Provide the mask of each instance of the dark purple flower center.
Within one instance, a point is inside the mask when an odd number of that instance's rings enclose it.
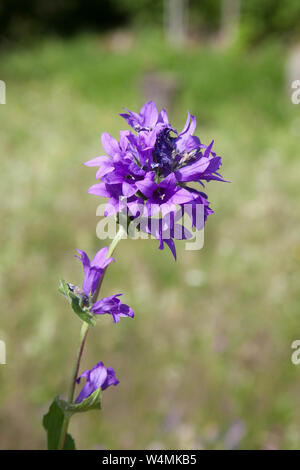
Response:
[[[160,200],[163,201],[165,199],[166,195],[166,193],[164,189],[162,188],[157,188],[154,192],[154,194],[153,192],[155,198]]]
[[[176,150],[176,137],[172,137],[170,134],[172,129],[165,128],[158,134],[152,154],[154,163],[154,168],[159,168],[159,171],[165,176],[171,172],[174,161],[174,154]]]

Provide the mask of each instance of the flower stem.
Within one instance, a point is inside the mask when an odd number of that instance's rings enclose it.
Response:
[[[74,394],[78,372],[83,351],[89,327],[88,323],[84,322],[83,321],[80,333],[79,344],[75,362],[72,375],[68,396],[68,402],[69,404],[73,403]],[[70,415],[65,414],[63,423],[61,431],[60,439],[58,447],[59,450],[62,450],[64,447],[66,437],[69,423],[70,419]]]
[[[124,229],[123,225],[119,224],[119,229],[111,243],[108,250],[107,257],[111,257],[113,254],[116,247],[119,242],[123,237],[124,234],[126,234],[126,230]],[[105,268],[104,272],[100,279],[96,290],[93,296],[93,302],[94,304],[97,300],[102,284],[106,271],[107,268]]]
[[[68,396],[68,403],[71,404],[73,403],[75,387],[81,360],[87,336],[89,328],[89,324],[83,321],[80,333],[78,350],[77,351],[76,359],[73,370]],[[71,416],[65,413],[64,420],[62,426],[58,448],[60,450],[64,449],[65,441]],[[111,257],[116,247],[119,242],[123,237],[126,232],[123,226],[119,224],[119,229],[111,243],[108,252],[107,257]],[[93,297],[93,303],[97,300],[100,290],[106,271],[105,269],[99,281],[99,283]]]

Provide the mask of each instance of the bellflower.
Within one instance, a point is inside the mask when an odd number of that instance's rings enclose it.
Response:
[[[208,182],[212,180],[225,181],[218,172],[221,165],[221,158],[212,150],[213,140],[208,146],[204,145],[194,133],[196,128],[196,118],[188,112],[187,120],[180,134],[170,125],[168,116],[165,110],[158,112],[154,102],[150,101],[144,105],[138,114],[129,110],[121,115],[136,133],[129,131],[121,131],[119,142],[104,132],[102,136],[102,145],[108,156],[98,157],[86,163],[87,166],[99,166],[96,177],[102,180],[89,188],[89,193],[109,198],[105,213],[106,217],[126,210],[130,217],[135,218],[139,216],[152,217],[159,212],[164,216],[169,213],[175,213],[178,207],[191,206],[186,210],[192,221],[192,226],[197,230],[201,230],[208,216],[213,213],[205,193],[187,183],[198,183],[204,186],[204,182]],[[195,215],[199,206],[203,206],[203,222],[196,221]],[[155,230],[157,238],[160,242],[159,248],[163,247],[161,235],[162,230]],[[175,246],[171,235],[168,243],[174,255]]]
[[[118,297],[123,294],[117,294],[110,297],[103,298],[98,301],[92,306],[91,311],[95,314],[109,314],[112,316],[115,323],[119,322],[121,317],[128,317],[133,318],[134,314],[133,310],[126,304],[122,304]]]
[[[188,112],[187,120],[181,132],[177,132],[171,125],[166,110],[158,111],[154,102],[149,100],[138,113],[128,110],[121,115],[132,129],[120,132],[119,141],[107,133],[102,133],[101,142],[106,155],[99,156],[85,163],[88,166],[97,168],[96,176],[97,182],[89,189],[89,193],[102,197],[108,198],[104,216],[116,215],[120,225],[117,233],[109,248],[105,247],[98,251],[91,261],[83,250],[77,250],[84,272],[84,280],[81,288],[62,280],[59,289],[69,301],[73,311],[81,320],[80,342],[69,387],[68,402],[55,398],[43,420],[43,424],[46,430],[49,449],[75,449],[75,442],[68,433],[70,417],[74,413],[100,408],[100,391],[119,383],[112,368],[104,366],[103,362],[98,362],[92,369],[84,371],[78,378],[78,372],[87,335],[88,329],[96,325],[95,316],[109,314],[117,324],[123,317],[134,318],[134,312],[128,305],[121,303],[119,297],[123,294],[117,294],[97,300],[106,267],[114,260],[107,255],[112,253],[126,232],[135,234],[132,230],[139,230],[156,238],[159,242],[159,249],[163,249],[166,244],[176,260],[176,252],[174,240],[183,240],[192,238],[196,230],[202,230],[208,216],[213,213],[207,195],[199,186],[212,180],[224,181],[219,172],[222,160],[213,150],[213,141],[208,145],[204,145],[194,133],[196,128],[196,118]],[[75,385],[80,383],[83,377],[86,381],[74,402]],[[191,231],[185,225],[186,215],[190,218]],[[92,395],[92,399],[84,401]]]
[[[83,400],[89,397],[95,391],[100,388],[104,390],[112,385],[116,386],[119,382],[115,376],[115,372],[111,367],[105,368],[103,362],[99,362],[90,370],[85,370],[77,379],[76,381],[79,385],[81,378],[85,378],[86,382],[78,396],[75,401],[75,405],[79,403]]]
[[[103,274],[106,267],[114,260],[112,257],[106,258],[108,252],[108,248],[106,247],[98,251],[91,262],[87,254],[83,251],[78,249],[79,256],[76,256],[82,263],[84,271],[84,279],[82,289],[87,296],[93,295],[97,288],[100,279]]]
[[[143,105],[138,114],[129,110],[125,109],[128,113],[120,114],[134,130],[139,132],[142,131],[150,131],[157,127],[162,128],[169,125],[168,117],[166,111],[162,110],[160,114],[158,112],[155,104],[152,100]]]

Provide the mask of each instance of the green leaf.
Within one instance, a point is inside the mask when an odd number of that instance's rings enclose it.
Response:
[[[59,292],[62,293],[69,301],[69,293],[70,291],[67,282],[62,279],[61,281],[60,279],[60,284],[58,288]]]
[[[79,316],[81,320],[93,326],[96,324],[96,321],[93,314],[83,309],[80,305],[80,299],[75,295],[74,295],[71,291],[69,295],[71,299],[71,305],[74,312]]]
[[[67,433],[65,442],[63,451],[64,450],[76,450],[75,442],[73,436],[72,438],[71,434]]]
[[[100,386],[98,389],[94,391],[91,395],[78,404],[70,404],[67,402],[63,400],[58,399],[59,405],[66,413],[74,414],[74,413],[90,411],[91,410],[100,410],[101,408],[101,403],[102,391]]]
[[[57,450],[58,448],[59,442],[62,426],[64,420],[65,412],[59,404],[59,399],[57,396],[52,403],[47,414],[44,415],[43,420],[43,425],[47,433],[47,444],[48,450]],[[70,434],[67,433],[64,448],[64,450],[75,450],[75,444],[74,440]]]

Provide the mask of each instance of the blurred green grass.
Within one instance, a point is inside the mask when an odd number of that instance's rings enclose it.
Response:
[[[131,50],[119,52],[110,48],[105,37],[83,36],[67,41],[48,39],[30,48],[13,51],[1,57],[1,79],[7,83],[7,104],[0,107],[1,186],[0,277],[1,310],[0,337],[7,343],[7,365],[0,367],[1,410],[0,415],[0,448],[45,448],[41,417],[54,395],[66,393],[80,325],[56,290],[60,276],[79,285],[82,279],[81,266],[73,257],[76,247],[92,253],[104,245],[95,235],[97,198],[87,194],[87,189],[94,181],[94,171],[81,166],[82,162],[101,154],[100,133],[107,131],[116,136],[124,124],[118,114],[123,106],[137,110],[144,100],[139,90],[142,77],[149,69],[175,73],[181,84],[172,112],[172,121],[179,129],[184,125],[187,109],[197,116],[197,134],[205,144],[214,138],[216,151],[223,157],[222,173],[232,184],[209,183],[207,190],[215,214],[209,218],[205,231],[205,247],[200,251],[184,251],[184,243],[177,243],[178,261],[174,262],[169,251],[159,252],[155,241],[122,241],[116,255],[117,262],[109,269],[103,288],[103,295],[124,291],[124,301],[134,307],[136,318],[115,325],[105,318],[90,332],[82,367],[89,367],[100,360],[116,369],[120,385],[104,394],[104,410],[73,418],[71,430],[80,448],[221,448],[235,445],[241,448],[299,448],[300,434],[299,391],[299,370],[290,361],[292,341],[300,336],[299,309],[299,271],[300,255],[298,206],[300,191],[299,129],[295,131],[298,108],[292,105],[284,85],[284,63],[286,52],[279,44],[269,44],[247,53],[192,46],[183,51],[169,50],[158,33],[136,34]],[[238,429],[236,443],[232,444],[234,430]]]

